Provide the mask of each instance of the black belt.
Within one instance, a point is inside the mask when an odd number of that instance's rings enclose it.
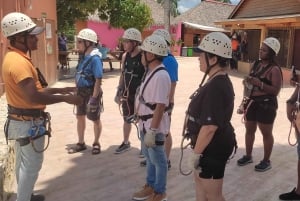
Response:
[[[8,114],[12,114],[20,116],[38,117],[44,116],[42,117],[44,117],[46,113],[43,110],[39,109],[23,109],[14,107],[10,105],[8,105]]]
[[[137,117],[143,121],[147,121],[149,119],[153,118],[153,114],[150,114],[146,115],[141,115]]]

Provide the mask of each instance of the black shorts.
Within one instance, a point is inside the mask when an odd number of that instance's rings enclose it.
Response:
[[[201,168],[201,172],[199,173],[199,177],[205,179],[222,179],[224,176],[225,168],[227,161],[214,159],[212,158],[203,156],[200,160],[200,164],[199,165]]]
[[[275,120],[276,116],[277,106],[277,100],[265,99],[267,101],[257,100],[259,101],[254,100],[248,108],[246,112],[246,120],[249,121],[254,121],[265,124],[273,124]]]
[[[122,110],[124,118],[125,121],[125,118],[134,114],[134,101],[135,97],[133,96],[129,96],[127,99],[127,100],[122,101]]]

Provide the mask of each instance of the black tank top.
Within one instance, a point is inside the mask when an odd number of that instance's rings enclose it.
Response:
[[[124,64],[124,73],[125,83],[124,83],[126,87],[129,87],[129,93],[134,95],[137,88],[141,83],[141,80],[145,72],[145,69],[141,62],[141,53],[140,53],[133,57],[131,57],[130,53],[127,53],[126,56]]]

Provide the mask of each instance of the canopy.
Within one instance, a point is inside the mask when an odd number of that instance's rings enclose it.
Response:
[[[201,24],[196,24],[188,22],[181,22],[185,25],[189,27],[202,30],[214,32],[229,32],[229,31],[222,28],[213,27],[209,26],[199,25]]]

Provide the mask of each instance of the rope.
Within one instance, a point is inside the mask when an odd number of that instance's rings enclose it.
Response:
[[[192,170],[188,171],[189,172],[185,172],[182,170],[182,166],[183,154],[184,150],[187,149],[188,146],[192,144],[191,143],[190,141],[187,145],[184,146],[184,143],[185,139],[189,139],[188,138],[186,134],[186,128],[188,120],[188,114],[186,113],[183,126],[182,135],[183,136],[181,142],[180,149],[181,155],[180,153],[179,169],[180,173],[185,176],[187,176],[191,174],[192,172]]]

